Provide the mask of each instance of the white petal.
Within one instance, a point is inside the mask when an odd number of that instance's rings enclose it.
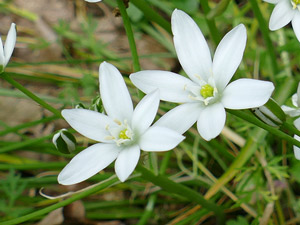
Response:
[[[62,110],[62,115],[72,128],[73,128],[81,134],[93,140],[101,142],[108,142],[107,138],[105,137],[112,135],[107,131],[106,127],[109,125],[111,127],[115,126],[115,122],[112,119],[105,115],[94,111],[83,109],[64,109],[66,110]]]
[[[199,133],[202,137],[204,139],[208,141],[214,138],[219,135],[224,127],[226,119],[226,113],[224,107],[221,103],[215,103],[215,104],[207,106],[201,111],[197,124],[197,128]]]
[[[93,3],[103,1],[101,0],[84,0],[87,2]]]
[[[292,23],[293,29],[298,40],[300,43],[300,12],[296,12],[293,19],[292,18]]]
[[[138,104],[135,109],[133,114],[132,121],[132,127],[135,132],[137,131],[140,134],[144,133],[147,128],[149,128],[155,117],[159,106],[159,91],[157,90],[153,92],[152,92],[144,97]]]
[[[216,85],[219,91],[223,90],[231,79],[241,62],[246,44],[247,36],[246,29],[244,25],[240,24],[233,29],[224,36],[217,48],[214,56],[213,63],[213,74],[215,79]]]
[[[5,66],[4,66],[5,62],[5,58],[4,53],[3,45],[1,37],[0,38],[0,66],[4,67],[2,68],[3,70]],[[0,72],[2,72],[1,69],[1,68],[0,67]]]
[[[269,25],[270,30],[276,30],[281,28],[288,24],[293,18],[295,14],[296,10],[294,10],[293,11],[291,2],[288,0],[283,0],[285,1],[280,1],[275,7],[271,15]]]
[[[300,130],[300,118],[299,118],[295,120],[294,123],[295,127],[299,130]]]
[[[185,137],[175,131],[165,127],[155,126],[151,127],[141,136],[139,144],[142,150],[147,151],[167,151],[172,149],[176,147]]]
[[[131,174],[134,170],[138,162],[140,155],[140,149],[138,145],[135,145],[128,147],[121,150],[120,154],[119,154],[117,159],[115,162],[115,171],[120,181],[124,182]]]
[[[173,37],[175,47],[178,58],[184,70],[190,78],[196,82],[200,79],[195,76],[200,76],[203,80],[207,81],[209,76],[211,75],[212,63],[210,51],[203,35],[197,24],[193,20],[193,19],[184,12],[180,10],[175,9],[172,15],[171,22],[172,27]]]
[[[198,103],[187,103],[178,106],[169,111],[160,118],[154,125],[155,126],[160,126],[169,128],[176,131],[181,134],[185,133],[198,119],[200,114],[201,109],[201,105]]]
[[[300,148],[296,146],[293,146],[294,154],[296,159],[299,160],[300,160]],[[296,135],[294,135],[294,138],[299,141],[300,141],[300,137]]]
[[[264,0],[262,1],[267,2],[272,4],[276,4],[281,0]]]
[[[100,64],[99,73],[100,89],[101,97],[105,110],[111,118],[120,120],[122,122],[125,120],[130,121],[133,113],[133,106],[131,98],[123,78],[117,68],[110,64],[105,62]]]
[[[143,71],[131,74],[130,78],[133,84],[145,93],[149,93],[159,88],[160,96],[161,100],[179,103],[185,102],[189,102],[192,100],[188,97],[189,93],[185,87],[190,86],[197,85],[189,79],[177,74],[171,72],[163,71],[159,71],[149,70],[147,71]]]
[[[300,81],[298,84],[296,95],[297,96],[296,101],[297,104],[296,105],[298,107],[300,107]],[[295,105],[295,103],[293,104]]]
[[[238,79],[228,85],[225,89],[223,93],[222,100],[221,100],[225,108],[234,109],[242,109],[253,108],[261,106],[265,104],[269,99],[274,89],[273,83],[267,81],[263,81],[251,79]]]
[[[282,110],[288,115],[292,117],[295,117],[300,115],[300,109],[296,108],[294,108],[283,105],[282,107],[281,105]]]
[[[91,177],[100,171],[105,168],[117,158],[120,149],[114,144],[109,144],[99,143],[91,146],[81,152],[74,157],[60,173],[58,176],[58,181],[60,184],[67,185],[75,184],[83,181]]]
[[[296,94],[293,94],[292,98],[292,102],[294,106],[298,108],[299,107],[298,100],[299,102],[298,93],[294,93]]]
[[[5,60],[4,67],[6,66],[13,52],[15,46],[16,40],[16,25],[13,23],[12,23],[5,42],[4,49],[4,54]]]

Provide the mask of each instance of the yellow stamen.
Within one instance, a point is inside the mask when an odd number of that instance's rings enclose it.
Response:
[[[120,131],[119,136],[120,139],[131,139],[127,136],[126,132],[127,134],[127,129],[123,129],[125,130]]]
[[[201,96],[205,99],[209,97],[213,97],[214,91],[214,89],[211,85],[207,84],[205,86],[204,84],[201,88],[200,92]]]

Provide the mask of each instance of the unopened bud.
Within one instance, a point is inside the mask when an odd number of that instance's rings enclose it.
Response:
[[[75,105],[75,109],[86,109],[86,108],[82,103],[78,103],[80,104]]]
[[[94,99],[93,100],[91,106],[90,105],[89,109],[97,112],[103,113],[104,110],[101,98],[99,97],[101,96],[98,96]]]
[[[58,151],[65,154],[69,154],[75,150],[76,140],[72,134],[65,129],[61,129],[59,132],[54,135],[52,140],[54,144]]]
[[[270,98],[268,102],[264,105],[257,108],[253,108],[252,110],[255,115],[261,120],[267,124],[274,127],[278,127],[285,121],[286,117],[286,116],[282,109],[281,108],[274,100]]]

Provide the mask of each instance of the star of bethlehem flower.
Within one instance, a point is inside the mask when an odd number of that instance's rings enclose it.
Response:
[[[291,107],[284,105],[281,107],[284,112],[288,115],[292,117],[299,117],[294,122],[295,127],[299,130],[300,130],[300,92],[300,82],[299,82],[297,90],[297,94],[296,92],[292,97],[292,102],[294,106],[295,107]],[[296,146],[293,147],[294,151],[294,154],[296,159],[300,160],[300,148]],[[296,135],[294,135],[294,138],[299,141],[300,141],[300,137]]]
[[[275,4],[275,7],[271,15],[269,23],[269,29],[274,31],[279,29],[291,22],[292,24],[293,29],[299,42],[300,42],[300,1],[298,0],[263,0],[266,2],[270,3]]]
[[[149,93],[158,88],[160,91],[160,98],[163,100],[183,104],[173,109],[166,114],[156,124],[166,126],[179,132],[183,133],[193,125],[197,120],[197,130],[204,139],[209,140],[219,135],[225,124],[226,116],[225,108],[232,109],[242,109],[259,107],[268,101],[274,88],[273,83],[251,79],[240,79],[228,84],[240,63],[242,58],[246,43],[246,30],[244,25],[240,24],[228,33],[224,37],[217,48],[212,62],[210,51],[207,44],[200,30],[194,21],[184,12],[179,10],[175,10],[172,15],[172,30],[174,37],[174,43],[178,58],[184,70],[190,79],[185,77],[171,72],[161,71],[142,71],[130,75],[130,78],[134,85],[144,92]]]
[[[4,47],[3,46],[2,40],[0,37],[0,73],[3,72],[4,69],[8,63],[10,59],[14,49],[16,41],[16,27],[15,23],[12,23],[7,36]]]
[[[100,142],[87,148],[75,156],[69,163],[60,173],[58,177],[59,184],[68,185],[78,183],[87,179],[105,168],[115,160],[115,171],[118,177],[122,182],[126,180],[136,167],[140,156],[140,150],[157,152],[170,150],[177,146],[184,138],[182,135],[168,128],[159,126],[150,126],[154,119],[159,105],[159,91],[156,90],[145,96],[138,104],[134,110],[132,102],[127,88],[120,72],[111,64],[104,62],[100,65],[99,72],[100,92],[106,114],[84,109],[66,109],[61,112],[63,116],[70,126],[83,135],[93,140]]]
[[[102,1],[103,0],[84,0],[91,3],[94,3]]]

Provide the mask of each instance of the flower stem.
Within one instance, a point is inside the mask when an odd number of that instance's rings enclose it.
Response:
[[[217,218],[218,224],[225,224],[225,216],[223,211],[220,206],[214,203],[207,200],[201,195],[197,192],[181,184],[177,183],[162,175],[155,175],[150,171],[144,167],[138,164],[137,169],[140,173],[141,171],[141,175],[144,179],[149,181],[167,191],[170,193],[173,193],[181,196],[193,202],[197,203],[208,210],[214,212],[214,213]]]
[[[139,0],[130,0],[131,4],[132,3],[144,13],[144,15],[148,20],[156,22],[159,25],[163,28],[169,33],[171,33],[171,27],[170,23],[161,16],[154,10],[148,5],[147,1]]]
[[[118,181],[118,178],[115,176],[113,176],[108,179],[104,181],[99,183],[99,184],[92,188],[74,195],[71,197],[67,199],[47,207],[29,214],[10,220],[2,222],[1,225],[10,225],[19,224],[23,222],[28,221],[31,219],[42,216],[43,215],[53,211],[54,210],[67,205],[75,201],[83,198],[93,194],[99,191],[112,185]]]
[[[265,20],[264,19],[261,12],[257,2],[257,0],[250,0],[250,3],[252,7],[253,13],[254,11],[255,16],[259,23],[259,27],[262,33],[264,40],[266,44],[269,55],[271,60],[272,70],[273,74],[277,74],[279,70],[278,71],[278,66],[276,61],[276,57],[275,48],[273,47],[271,39],[269,35],[269,30]]]
[[[11,78],[10,74],[9,74],[5,72],[1,74],[2,79],[3,78],[12,85],[16,88],[18,89],[34,101],[41,105],[43,107],[51,112],[56,116],[59,118],[61,118],[61,115],[59,111],[44,101],[27,89],[22,85]]]
[[[292,137],[286,134],[280,130],[276,128],[270,126],[266,124],[254,116],[252,114],[241,111],[235,110],[231,110],[227,109],[228,112],[251,123],[256,125],[261,128],[281,138],[282,139],[286,140],[290,143],[299,147],[300,147],[300,142],[295,139]]]
[[[300,136],[300,131],[294,126],[285,122],[284,122],[281,127],[281,128],[285,128],[292,132],[294,134],[298,136]]]
[[[117,0],[118,6],[123,20],[124,26],[127,36],[128,39],[131,52],[133,61],[133,66],[134,72],[140,71],[141,68],[140,67],[139,59],[136,46],[132,29],[128,15],[123,0]]]
[[[212,19],[209,19],[207,16],[209,13],[211,11],[207,0],[201,0],[200,3],[204,12],[205,15],[205,19],[211,35],[210,35],[212,39],[213,39],[216,46],[217,46],[220,41],[221,41],[221,37],[216,26],[215,21],[212,17]]]

